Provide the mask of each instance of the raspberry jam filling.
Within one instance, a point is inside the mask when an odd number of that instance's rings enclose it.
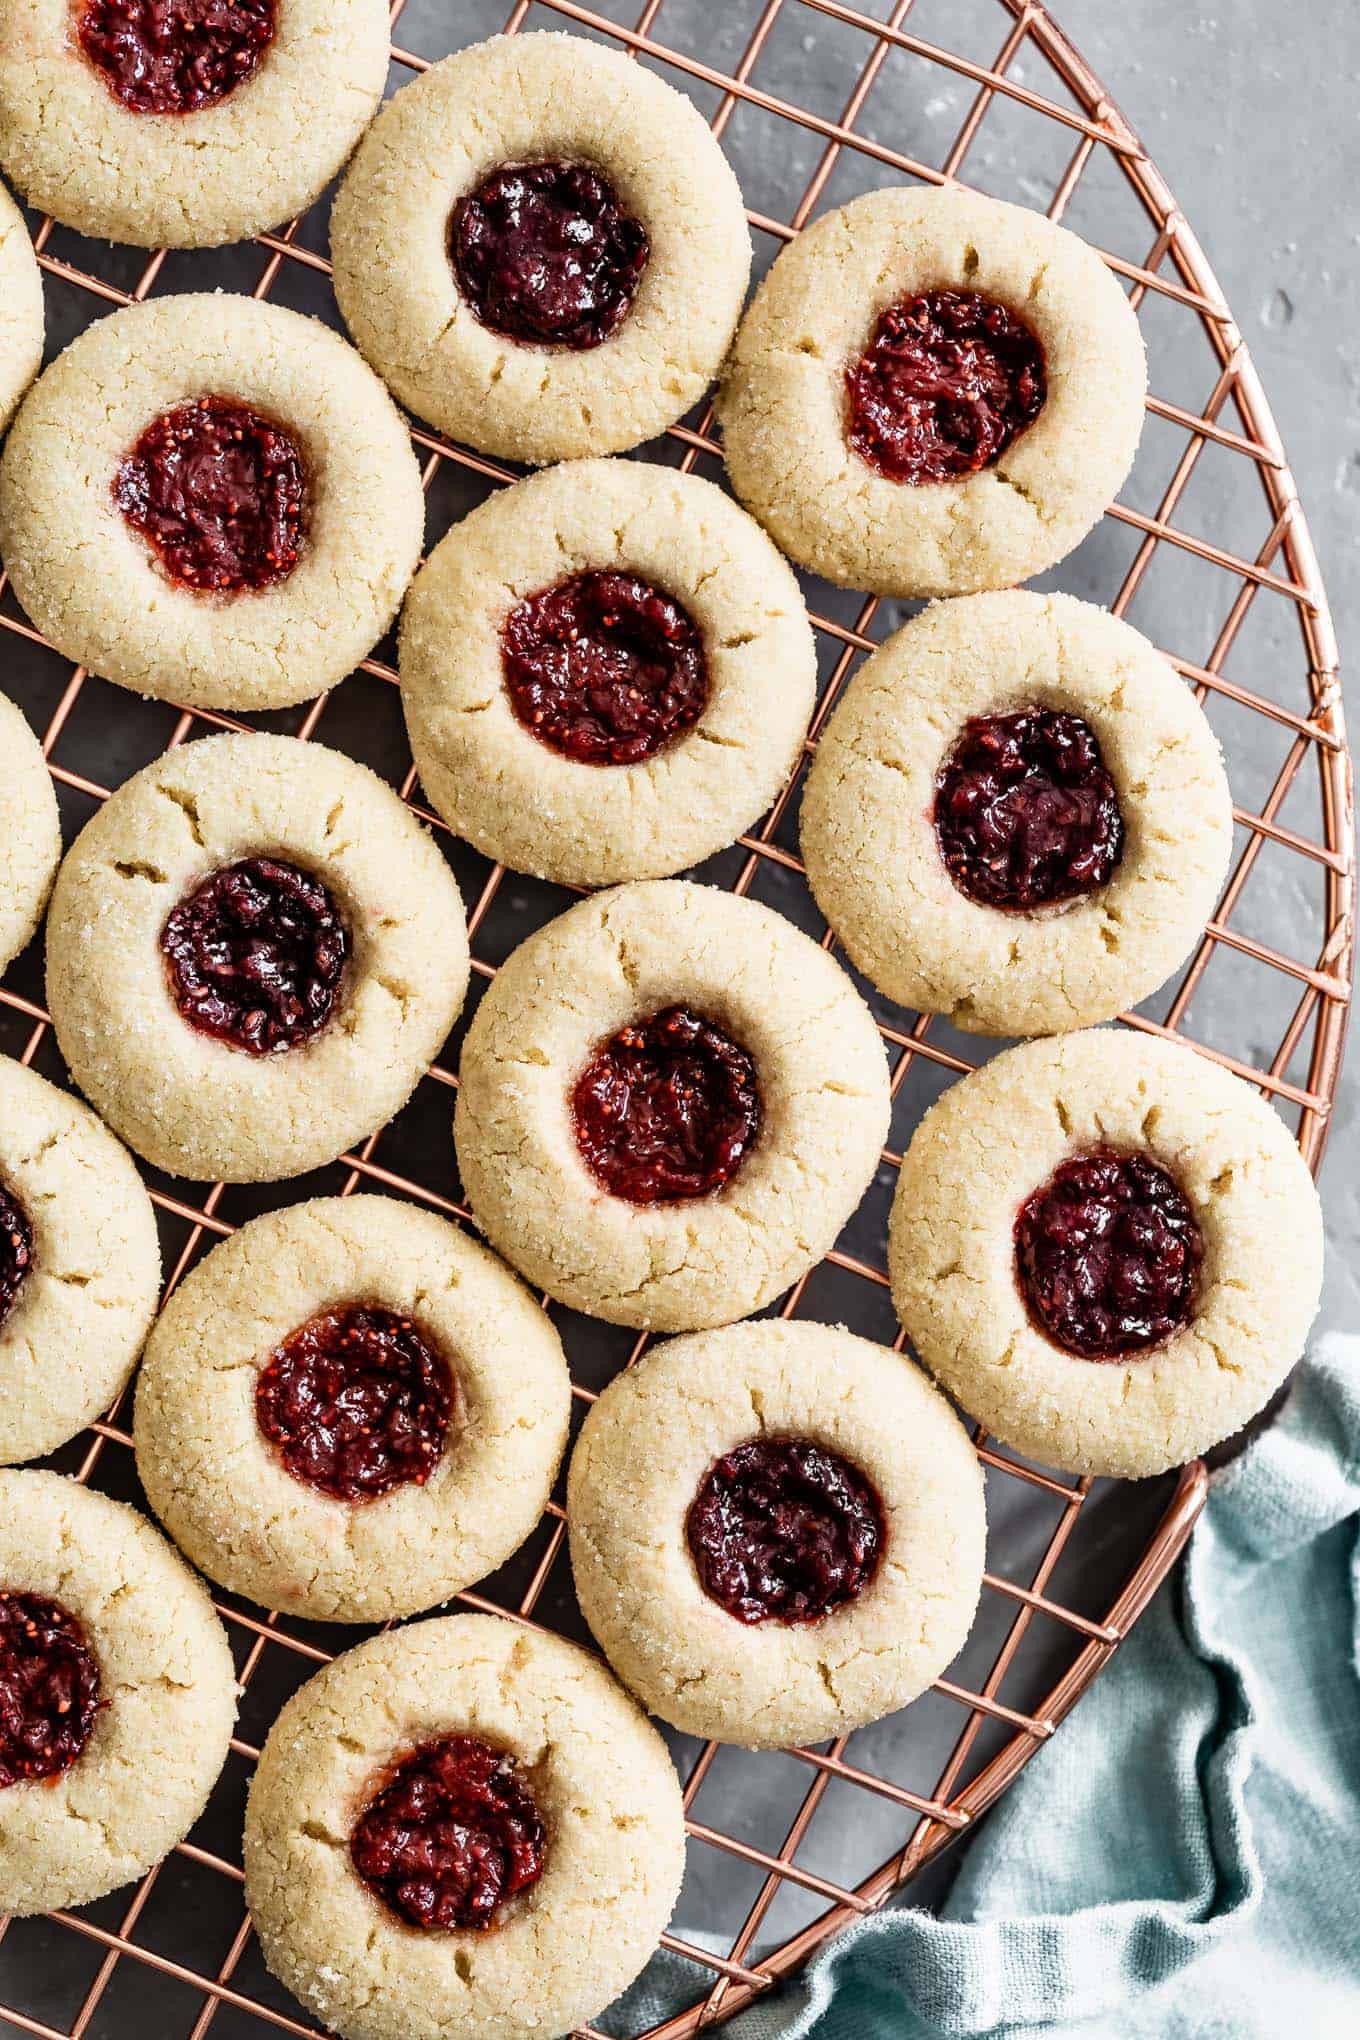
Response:
[[[149,425],[117,468],[113,496],[126,521],[150,543],[170,580],[194,592],[228,595],[260,590],[286,579],[298,563],[306,533],[306,483],[302,458],[296,442],[283,427],[230,398],[208,395],[163,413]]]
[[[500,166],[456,203],[450,226],[451,257],[461,293],[482,325],[515,341],[582,351],[600,345],[614,333],[630,311],[651,251],[641,223],[624,210],[610,182],[589,164],[552,160]]]
[[[571,1098],[577,1145],[596,1179],[612,1194],[641,1205],[700,1198],[717,1191],[735,1175],[756,1139],[762,1119],[755,1064],[749,1053],[720,1027],[678,1004],[624,1028],[604,1043],[575,1082]]]
[[[1024,1298],[1037,1325],[1068,1353],[1093,1361],[1113,1361],[1157,1347],[1188,1323],[1193,1313],[1203,1250],[1202,1237],[1190,1203],[1169,1173],[1145,1154],[1100,1148],[1066,1161],[1021,1207],[1015,1230],[1018,1277]]]
[[[546,1828],[515,1759],[473,1735],[452,1734],[424,1744],[402,1762],[366,1808],[350,1837],[353,1867],[377,1898],[401,1920],[414,1927],[483,1930],[494,1926],[504,1902],[538,1882],[546,1855]]]
[[[41,1595],[0,1590],[0,1789],[21,1782],[56,1778],[78,1760],[88,1741],[101,1703],[99,1671],[80,1622],[60,1604]]]
[[[181,1016],[192,1026],[239,1050],[258,1055],[278,1053],[313,1039],[325,1025],[336,1007],[351,946],[349,931],[329,889],[313,875],[277,858],[251,857],[215,871],[173,909],[160,936],[172,993]]]
[[[329,1497],[352,1503],[368,1502],[405,1483],[423,1485],[433,1472],[443,1449],[455,1400],[453,1376],[445,1358],[428,1343],[409,1318],[379,1307],[353,1305],[317,1315],[293,1332],[273,1352],[257,1381],[255,1405],[258,1428],[278,1449],[289,1474]]]
[[[31,1225],[23,1208],[0,1182],[0,1328],[4,1324],[32,1267],[33,1255],[33,1239]]]
[[[1006,307],[978,292],[937,289],[902,299],[882,312],[867,349],[846,372],[849,407],[849,444],[867,464],[891,480],[914,485],[959,479],[993,464],[1038,415],[1046,398],[1045,358],[1041,344],[1027,325]]]
[[[708,700],[707,668],[701,633],[684,607],[643,579],[615,570],[579,574],[520,603],[509,615],[502,631],[502,667],[515,717],[542,743],[574,761],[597,765],[633,764],[652,757],[697,722]]]
[[[84,54],[100,74],[111,93],[134,113],[186,114],[220,102],[253,74],[276,35],[276,0],[84,0],[77,35]]]
[[[1116,788],[1104,766],[1096,734],[1081,716],[1031,707],[1017,713],[971,718],[938,775],[934,811],[937,839],[946,869],[957,890],[982,905],[1019,910],[1055,905],[1094,892],[1108,883],[1122,857],[1125,830]]]
[[[834,1450],[801,1438],[758,1438],[740,1445],[710,1466],[687,1514],[687,1538],[703,1590],[743,1624],[775,1619],[787,1624],[812,1623],[857,1597],[874,1578],[886,1536],[880,1497],[861,1472]]]

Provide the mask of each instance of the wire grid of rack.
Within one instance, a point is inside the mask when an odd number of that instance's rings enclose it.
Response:
[[[1040,204],[1058,220],[1103,164],[1133,197],[1149,239],[1141,256],[1101,249],[1142,315],[1168,308],[1200,335],[1203,400],[1150,395],[1148,414],[1175,435],[1179,451],[1151,511],[1119,503],[1106,519],[1127,534],[1133,555],[1099,592],[1117,614],[1130,611],[1157,558],[1176,554],[1212,571],[1220,620],[1200,661],[1163,647],[1204,704],[1267,720],[1283,749],[1255,805],[1237,804],[1238,847],[1230,879],[1194,957],[1159,1012],[1126,1016],[1146,1032],[1179,1035],[1206,970],[1224,955],[1259,974],[1244,1001],[1280,1015],[1271,1051],[1193,1044],[1259,1086],[1290,1117],[1310,1165],[1320,1161],[1342,1053],[1351,962],[1350,790],[1334,641],[1316,560],[1269,407],[1212,270],[1137,137],[1045,9],[1029,0],[971,0],[971,23],[994,18],[994,40],[967,53],[947,33],[963,0],[879,0],[879,15],[833,0],[749,0],[749,38],[728,69],[666,37],[665,0],[610,14],[564,0],[518,0],[503,28],[572,27],[622,46],[707,102],[716,133],[751,109],[810,136],[815,164],[787,220],[750,211],[757,247],[768,257],[835,196],[838,168],[855,160],[870,180],[967,181],[987,123],[1017,109],[1057,130],[1063,167]],[[1185,1468],[1139,1533],[1113,1604],[1090,1614],[1053,1577],[1079,1549],[1090,1483],[1056,1479],[976,1437],[992,1507],[1007,1487],[1048,1503],[1053,1519],[1030,1562],[987,1572],[984,1606],[993,1610],[986,1660],[967,1684],[942,1678],[933,1696],[951,1715],[945,1760],[914,1786],[844,1741],[740,1763],[792,1768],[799,1784],[768,1848],[724,1828],[702,1797],[722,1751],[681,1747],[692,1854],[719,1851],[749,1872],[751,1891],[717,1933],[666,1936],[680,2008],[657,2024],[615,2013],[611,2031],[674,2040],[729,2017],[844,1925],[879,1905],[992,1804],[1112,1655],[1183,1548],[1205,1495],[1205,1468]],[[102,1905],[40,1923],[0,1922],[0,2028],[62,2040],[147,2030],[120,1976],[175,1987],[155,2029],[197,2040],[317,2031],[255,1960],[233,1839],[218,1839],[198,1828],[171,1860],[202,1873],[183,1941],[152,1930],[160,1870]],[[0,587],[0,642],[48,655],[28,696],[70,829],[109,789],[83,767],[119,718],[148,713],[145,756],[207,729],[246,726],[223,714],[148,710],[59,662]],[[850,1292],[870,1297],[886,1339],[881,1212],[915,1112],[910,1083],[924,1072],[936,1088],[970,1066],[966,1044],[931,1021],[889,1010],[881,1020],[899,1104],[867,1245],[850,1236],[778,1306],[783,1315],[847,1316]],[[463,1221],[447,1134],[457,1036],[405,1116],[324,1174],[267,1201],[364,1186],[412,1198]],[[236,1649],[245,1710],[231,1760],[244,1776],[258,1749],[247,1735],[253,1690],[296,1683],[350,1639],[220,1600]],[[938,161],[919,160],[876,138],[863,116],[884,66],[901,60],[963,92],[965,116]],[[859,40],[853,84],[835,118],[761,86],[762,59],[793,17]],[[74,247],[45,219],[35,231],[50,307],[80,299],[78,320],[168,287],[167,255],[135,258],[135,272],[111,281],[88,243]],[[505,906],[524,882],[466,856],[417,800],[414,767],[388,740],[380,765],[440,836],[469,897],[476,980],[486,981],[524,927],[505,927]],[[458,1598],[463,1605],[569,1627],[563,1509],[555,1502],[515,1576]],[[781,881],[780,902],[833,945],[797,890],[796,783],[710,877],[743,892]],[[1265,529],[1255,550],[1221,547],[1177,526],[1192,480],[1208,452],[1248,474]],[[204,1250],[260,1205],[223,1189],[176,1185],[148,1174],[170,1243],[170,1290]],[[825,681],[807,751],[839,690],[886,625],[879,603],[812,595]],[[897,1828],[893,1846],[868,1874],[843,1882],[807,1867],[813,1834],[835,1818],[834,1791],[843,1808],[887,1807]],[[1301,958],[1250,933],[1243,897],[1265,855],[1292,860],[1309,912],[1289,914],[1289,934],[1311,921],[1310,953]],[[31,953],[0,987],[0,1044],[61,1075]],[[396,671],[376,655],[341,692],[270,724],[369,756],[374,715],[360,727],[333,706],[358,685],[391,703]],[[304,220],[260,238],[247,288],[278,296],[294,269],[325,281],[324,235]],[[118,1406],[56,1462],[119,1493],[134,1492],[126,1408]],[[1289,650],[1269,657],[1278,695],[1246,687],[1226,670],[1261,601],[1288,619]],[[412,433],[432,496],[450,476],[487,488],[514,478],[499,466],[416,427]],[[1063,1669],[1030,1699],[1012,1691],[1039,1624],[1066,1641]],[[707,410],[654,454],[717,477],[720,457]],[[574,1366],[578,1410],[647,1340],[634,1338],[588,1365]],[[807,1915],[796,1931],[767,1931],[790,1892]],[[1311,826],[1284,820],[1304,783],[1312,783]],[[38,1966],[68,1994],[56,2011],[52,1991],[25,1994]],[[394,45],[397,81],[430,58]],[[566,902],[540,889],[539,919]],[[6,1952],[36,1923],[41,1942]],[[1284,1008],[1258,990],[1284,985]],[[439,1140],[410,1139],[435,1120]],[[390,8],[397,38],[405,0]]]

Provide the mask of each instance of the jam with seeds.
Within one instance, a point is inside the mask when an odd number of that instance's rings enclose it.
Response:
[[[1156,1348],[1184,1327],[1192,1318],[1203,1251],[1202,1237],[1190,1203],[1171,1175],[1147,1155],[1100,1148],[1065,1161],[1021,1207],[1015,1230],[1017,1269],[1022,1294],[1038,1327],[1067,1352],[1090,1361],[1115,1361]]]
[[[258,1055],[283,1052],[315,1038],[336,1008],[352,942],[335,899],[320,879],[281,859],[254,856],[214,872],[172,910],[160,938],[171,989],[178,1011],[189,1024],[239,1050]]]
[[[980,293],[939,288],[902,299],[881,313],[868,347],[846,373],[850,446],[867,464],[892,481],[915,485],[959,479],[992,465],[1040,413],[1047,393],[1043,347],[1028,326],[1006,307]]]
[[[15,1197],[0,1182],[0,1328],[4,1324],[32,1267],[33,1259],[33,1238],[31,1225],[23,1208]]]
[[[697,723],[709,696],[706,663],[701,633],[683,606],[637,576],[613,570],[580,574],[522,601],[507,617],[502,634],[502,663],[507,691],[516,717],[543,744],[577,762],[599,765],[633,764],[652,757]]]
[[[326,1495],[350,1503],[368,1502],[404,1484],[423,1485],[431,1476],[443,1450],[455,1401],[454,1381],[448,1362],[422,1335],[409,1318],[379,1307],[355,1305],[317,1315],[292,1333],[273,1351],[256,1384],[256,1417],[261,1432],[277,1448],[290,1475]]]
[[[263,589],[286,579],[298,563],[306,533],[306,485],[302,455],[287,430],[249,407],[222,396],[208,395],[163,413],[149,425],[120,464],[114,480],[114,499],[127,522],[150,542],[166,574],[175,583],[196,593],[231,595]]]
[[[17,1783],[56,1778],[78,1760],[90,1738],[101,1702],[99,1670],[78,1619],[57,1602],[35,1593],[0,1591],[0,1789]]]
[[[594,1177],[612,1194],[641,1205],[700,1198],[718,1190],[736,1174],[760,1132],[761,1106],[755,1066],[750,1054],[720,1027],[678,1004],[622,1029],[601,1046],[575,1083],[571,1100],[577,1144]]]
[[[534,1885],[542,1875],[547,1845],[546,1828],[516,1760],[473,1735],[452,1734],[424,1744],[405,1759],[369,1803],[351,1834],[350,1853],[356,1872],[383,1905],[410,1926],[425,1929],[489,1929],[507,1900]]]
[[[803,1438],[759,1438],[746,1442],[717,1460],[709,1469],[687,1514],[687,1537],[703,1591],[742,1623],[755,1624],[773,1619],[788,1624],[812,1623],[857,1597],[874,1578],[886,1537],[881,1499],[864,1475],[836,1451]]]
[[[456,203],[450,224],[450,252],[460,291],[480,322],[495,332],[524,343],[586,351],[599,345],[616,331],[630,311],[651,251],[644,227],[623,208],[609,180],[589,164],[552,160],[499,167]]]
[[[77,30],[81,49],[115,97],[136,114],[185,114],[219,103],[254,73],[276,35],[276,0],[84,0]]]
[[[1034,707],[1016,713],[972,718],[938,774],[934,812],[936,833],[945,867],[958,890],[980,904],[1016,911],[1058,905],[1106,886],[1121,860],[1125,834],[1119,799],[1091,726],[1078,715]]]

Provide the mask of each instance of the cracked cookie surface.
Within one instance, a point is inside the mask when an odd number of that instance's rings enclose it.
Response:
[[[0,185],[0,433],[5,430],[22,395],[41,365],[45,319],[41,275],[24,218],[7,191]]]
[[[1075,547],[1108,506],[1130,469],[1142,426],[1147,370],[1138,322],[1115,276],[1086,243],[1032,211],[963,191],[891,188],[862,196],[814,221],[777,259],[745,316],[728,362],[718,404],[728,471],[736,492],[790,557],[840,585],[900,596],[940,596],[1008,586],[1053,565]],[[982,432],[982,446],[944,479],[898,480],[855,451],[852,397],[885,316],[940,300],[988,300],[1038,344],[1043,395],[1026,385],[1015,436]],[[962,343],[942,340],[943,360],[916,361],[909,402],[917,410],[912,443],[924,433],[927,451],[979,439],[979,364],[955,402]],[[894,440],[901,391],[874,387],[885,415],[875,443]]]
[[[235,1673],[228,1641],[204,1587],[138,1512],[64,1476],[33,1470],[0,1470],[0,1595],[39,1597],[72,1618],[97,1674],[98,1700],[90,1733],[75,1760],[50,1777],[0,1785],[0,1910],[24,1915],[83,1905],[144,1874],[184,1838],[199,1815],[226,1758],[236,1707]]]
[[[821,1741],[877,1719],[914,1699],[954,1658],[970,1628],[980,1592],[985,1536],[983,1481],[967,1435],[941,1395],[907,1359],[839,1328],[797,1321],[744,1324],[667,1341],[615,1378],[588,1415],[569,1468],[568,1509],[573,1571],[582,1610],[615,1669],[647,1707],[689,1734],[762,1747]],[[837,1457],[876,1495],[883,1527],[875,1564],[850,1595],[814,1621],[740,1620],[705,1590],[686,1533],[695,1498],[717,1464],[754,1442],[789,1440]]]
[[[878,1163],[889,1107],[886,1061],[877,1028],[850,980],[828,955],[775,912],[752,901],[675,879],[626,886],[585,901],[520,944],[485,994],[465,1039],[455,1119],[461,1178],[477,1219],[494,1246],[532,1282],[572,1306],[616,1323],[679,1330],[729,1322],[764,1305],[824,1256],[863,1195]],[[716,1193],[643,1206],[610,1194],[590,1171],[574,1129],[570,1096],[581,1074],[611,1037],[678,1004],[720,1028],[751,1057],[760,1099],[760,1132],[738,1168]]]
[[[195,707],[254,712],[294,704],[336,685],[368,653],[392,621],[418,562],[424,527],[424,495],[408,433],[386,390],[352,347],[313,318],[245,297],[188,293],[128,307],[88,327],[43,374],[20,410],[0,463],[0,546],[18,597],[37,627],[69,658],[138,693]],[[193,458],[186,434],[219,411],[228,419],[242,412],[298,458],[302,481],[292,546],[259,586],[221,579],[221,562],[242,551],[240,485],[256,480],[245,468]],[[206,580],[194,587],[172,571],[145,532],[149,489],[177,549]],[[159,476],[134,458],[149,440],[172,459],[171,473]]]
[[[624,450],[662,432],[701,398],[718,370],[737,322],[749,275],[750,240],[738,184],[711,130],[688,99],[624,55],[568,35],[542,32],[494,38],[449,56],[395,95],[364,138],[336,201],[330,227],[337,299],[356,343],[404,404],[440,429],[488,453],[534,464]],[[596,344],[597,323],[541,324],[539,303],[529,324],[565,334],[555,345],[486,324],[462,292],[450,247],[451,221],[462,240],[468,202],[504,172],[569,173],[579,166],[585,186],[608,185],[608,204],[646,239],[645,265],[636,274],[637,239],[615,250],[632,299],[609,298],[618,320]],[[540,250],[531,272],[567,310],[584,302],[581,263],[588,256],[602,202],[596,193],[575,218],[579,236]],[[516,233],[531,227],[521,191],[515,209]]]
[[[636,1976],[652,1953],[675,1904],[684,1863],[683,1811],[678,1781],[662,1740],[597,1659],[571,1644],[494,1616],[459,1615],[415,1624],[365,1642],[329,1665],[288,1701],[270,1734],[251,1787],[243,1841],[247,1900],[269,1967],[341,2040],[439,2040],[473,2032],[482,2040],[536,2040],[586,2024]],[[400,1766],[449,1735],[473,1738],[506,1758],[543,1831],[539,1875],[505,1897],[491,1928],[408,1925],[360,1878],[353,1856],[353,1831]]]
[[[895,1306],[918,1354],[950,1394],[1000,1440],[1031,1459],[1072,1472],[1137,1477],[1178,1465],[1234,1433],[1262,1408],[1297,1360],[1318,1303],[1324,1250],[1320,1207],[1311,1177],[1280,1116],[1244,1081],[1183,1045],[1119,1028],[1072,1034],[1011,1049],[950,1088],[919,1124],[903,1165],[890,1223],[889,1269]],[[1017,1224],[1028,1202],[1075,1156],[1143,1155],[1176,1186],[1198,1231],[1200,1250],[1188,1323],[1150,1347],[1123,1357],[1084,1358],[1054,1342],[1025,1303],[1017,1250]]]
[[[148,1195],[127,1152],[83,1103],[17,1062],[0,1058],[0,1189],[18,1209],[29,1236],[31,1259],[8,1310],[0,1314],[0,1463],[38,1458],[58,1448],[108,1407],[129,1378],[158,1307],[161,1267],[156,1220]]]
[[[37,932],[61,855],[61,826],[53,784],[39,742],[18,707],[0,693],[0,972],[4,971]]]
[[[0,162],[31,205],[81,233],[149,248],[218,246],[257,234],[306,210],[341,168],[380,102],[388,71],[389,26],[387,0],[287,0],[270,11],[273,31],[266,44],[234,48],[212,79],[213,97],[195,96],[193,79],[205,80],[214,53],[200,23],[187,23],[193,39],[192,73],[174,78],[168,28],[184,8],[159,9],[154,64],[136,66],[133,105],[118,90],[119,75],[100,67],[98,54],[126,59],[129,42],[99,0],[9,0],[0,59]],[[213,10],[217,32],[223,33],[227,8]]]
[[[715,486],[696,477],[634,461],[571,461],[497,493],[447,533],[413,583],[403,618],[400,657],[403,704],[412,747],[428,798],[455,831],[496,861],[560,883],[596,886],[668,875],[703,861],[748,829],[771,804],[795,764],[815,700],[816,650],[796,578],[757,524]],[[704,699],[688,722],[653,754],[625,764],[586,762],[540,741],[516,710],[507,685],[506,631],[533,598],[580,575],[616,571],[649,582],[692,620],[703,653]],[[563,644],[547,667],[562,693],[589,698]],[[601,655],[613,660],[605,678],[622,663],[617,644],[605,643]]]
[[[58,877],[48,924],[47,989],[58,1041],[76,1082],[130,1147],[160,1168],[195,1180],[272,1181],[320,1166],[385,1123],[409,1097],[461,1009],[469,971],[465,915],[457,885],[432,838],[397,795],[367,767],[313,742],[255,733],[207,738],[170,751],[117,789],[76,840]],[[321,878],[344,918],[352,948],[331,1017],[311,1041],[252,1055],[187,1023],[176,1004],[161,940],[170,915],[213,874],[265,853]]]
[[[1191,692],[1144,637],[1103,610],[1065,595],[1004,591],[936,604],[901,629],[860,667],[820,738],[801,804],[801,838],[808,879],[819,905],[856,966],[887,996],[910,1008],[943,1014],[961,1030],[991,1035],[1054,1034],[1106,1020],[1150,995],[1184,960],[1213,911],[1232,847],[1232,804],[1217,740]],[[1036,709],[1081,718],[1094,739],[1118,807],[1119,847],[1103,882],[1055,907],[1013,910],[970,897],[950,876],[940,832],[941,775],[972,720]],[[1048,786],[1054,811],[1080,812],[1060,787]]]
[[[430,1607],[486,1577],[513,1554],[543,1513],[565,1444],[571,1390],[560,1340],[547,1315],[495,1256],[434,1213],[382,1196],[318,1199],[254,1219],[209,1254],[176,1289],[154,1331],[139,1378],[134,1428],[139,1472],[152,1507],[179,1546],[211,1579],[262,1604],[319,1620],[382,1621]],[[355,1305],[397,1316],[446,1364],[452,1403],[432,1466],[371,1499],[345,1500],[298,1477],[259,1421],[258,1391],[265,1369],[300,1326]],[[319,1386],[303,1386],[298,1409],[323,1422]]]

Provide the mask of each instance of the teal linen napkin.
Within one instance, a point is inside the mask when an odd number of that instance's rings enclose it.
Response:
[[[941,1917],[896,1908],[850,1930],[793,1986],[734,2021],[731,2040],[1009,2040],[1042,2032],[1053,2040],[1360,2040],[1360,1340],[1328,1339],[1304,1366],[1281,1418],[1245,1455],[1216,1478],[1182,1571],[1159,1595],[1114,1663],[1008,1793],[968,1851]]]

